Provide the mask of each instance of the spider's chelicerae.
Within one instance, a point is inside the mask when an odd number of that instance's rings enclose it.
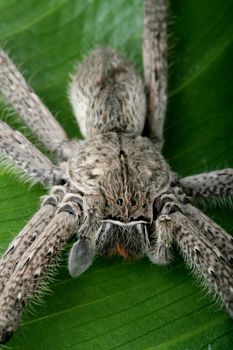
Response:
[[[6,123],[0,121],[0,152],[5,160],[22,169],[26,175],[50,188],[49,194],[43,199],[41,208],[12,242],[0,261],[0,343],[6,342],[17,328],[22,312],[48,272],[49,267],[70,237],[76,234],[78,238],[69,255],[69,272],[74,277],[79,276],[91,265],[96,255],[118,254],[126,258],[147,256],[155,264],[168,264],[173,258],[172,249],[174,245],[178,246],[188,264],[202,276],[207,284],[223,301],[229,313],[233,317],[233,284],[232,273],[233,251],[233,238],[192,204],[196,198],[209,198],[233,194],[233,169],[227,169],[181,178],[172,172],[161,154],[163,143],[163,127],[166,108],[166,73],[167,69],[166,54],[166,22],[167,12],[165,0],[145,0],[143,55],[144,63],[144,83],[127,61],[111,48],[94,50],[77,69],[70,84],[70,100],[85,141],[68,140],[65,132],[29,86],[4,51],[0,50],[0,89],[3,96],[43,144],[57,156],[58,162],[54,164],[36,148],[19,132],[11,129]]]

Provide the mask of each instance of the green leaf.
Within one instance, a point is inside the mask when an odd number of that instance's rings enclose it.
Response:
[[[21,326],[7,346],[12,349],[26,350],[54,349],[58,350],[69,349],[142,349],[147,350],[174,349],[201,349],[212,350],[233,348],[232,322],[225,311],[221,311],[211,298],[206,295],[179,258],[168,268],[151,265],[147,259],[136,262],[124,262],[119,259],[97,259],[91,268],[79,278],[74,280],[69,277],[66,266],[67,254],[65,252],[58,277],[51,285],[52,294],[46,295],[44,305],[35,306],[35,312],[26,315]],[[170,43],[174,46],[169,57],[171,65],[169,76],[169,103],[165,130],[166,142],[164,153],[172,168],[181,175],[186,175],[233,165],[232,78],[230,72],[232,61],[233,1],[190,0],[172,2],[170,10]],[[142,18],[142,0],[129,1],[125,0],[110,1],[106,0],[7,0],[0,0],[0,39],[33,87],[52,111],[71,137],[77,137],[79,133],[66,94],[69,75],[76,61],[80,61],[94,46],[111,46],[116,48],[131,60],[138,70],[142,73],[141,44]],[[0,245],[3,250],[13,237],[24,225],[39,206],[39,197],[46,192],[39,186],[30,186],[19,182],[16,177],[0,171]],[[232,219],[230,211],[225,208],[207,212],[225,228],[232,231]],[[11,118],[6,119],[14,125],[15,121]]]

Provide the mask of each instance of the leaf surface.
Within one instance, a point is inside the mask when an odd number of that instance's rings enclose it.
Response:
[[[51,293],[44,298],[45,304],[35,306],[35,312],[26,314],[20,328],[6,347],[19,350],[70,349],[95,349],[174,350],[197,349],[216,350],[233,348],[232,322],[226,312],[219,309],[212,299],[206,295],[179,258],[168,268],[154,266],[146,259],[136,262],[124,262],[120,259],[97,259],[91,268],[79,278],[74,280],[69,277],[66,266],[67,252],[65,252],[56,282],[51,282]],[[233,51],[232,47],[233,31],[233,1],[190,0],[173,2],[170,7],[170,49],[169,61],[171,65],[169,72],[169,100],[165,131],[166,142],[164,154],[173,169],[183,176],[213,169],[233,166],[233,120],[232,116],[233,92],[231,72]],[[80,61],[92,48],[99,46],[112,46],[129,58],[142,74],[141,41],[143,0],[128,1],[124,0],[111,1],[103,0],[7,0],[0,0],[0,40],[38,94],[48,106],[71,137],[79,137],[79,131],[71,111],[66,92],[70,74],[76,62]],[[0,169],[0,248],[5,249],[12,238],[25,224],[39,206],[39,197],[46,192],[42,187],[20,183],[16,176],[8,174]],[[209,215],[232,233],[232,214],[228,208],[207,211]],[[11,125],[23,126],[7,115],[5,107],[1,103],[1,111]]]

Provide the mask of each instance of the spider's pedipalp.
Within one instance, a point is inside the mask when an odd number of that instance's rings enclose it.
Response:
[[[81,213],[79,205],[75,202],[67,201],[66,195],[55,215],[43,231],[28,248],[22,256],[14,271],[8,280],[0,297],[0,344],[4,342],[6,335],[15,331],[17,327],[23,311],[25,307],[31,299],[40,285],[43,279],[47,276],[50,266],[52,265],[59,253],[64,247],[67,241],[73,234],[78,224]]]
[[[226,168],[228,169],[217,170],[209,172],[199,174],[185,177],[180,180],[180,184],[185,193],[195,199],[218,199],[218,197],[233,196],[233,168]]]
[[[100,230],[101,232],[102,225],[99,225],[98,221],[92,210],[87,210],[85,215],[85,219],[83,223],[78,232],[78,240],[73,246],[70,252],[69,257],[69,261],[68,265],[70,274],[73,277],[77,277],[90,267],[94,259],[96,251],[96,243]]]
[[[159,149],[161,149],[163,145],[163,128],[165,117],[167,98],[166,92],[167,86],[167,63],[166,59],[167,43],[167,26],[166,22],[167,14],[166,0],[145,0],[144,5],[144,22],[143,45],[144,80],[145,79],[147,98],[147,112],[145,130],[145,134],[154,141]]]
[[[224,256],[216,246],[206,238],[202,231],[189,219],[179,212],[175,212],[170,215],[172,220],[174,240],[181,251],[188,264],[199,274],[203,277],[207,286],[219,296],[224,303],[231,317],[233,317],[233,289],[232,268]]]
[[[94,251],[93,247],[89,238],[85,237],[81,237],[73,246],[70,252],[69,257],[69,271],[71,276],[73,277],[77,277],[90,267],[93,261],[94,255]]]
[[[11,275],[14,271],[18,263],[22,257],[25,252],[44,230],[55,214],[57,205],[63,198],[65,193],[64,189],[60,186],[56,186],[51,189],[50,194],[44,198],[41,209],[37,212],[23,229],[14,239],[10,244],[8,248],[0,260],[0,295]]]
[[[69,143],[66,133],[52,115],[46,106],[42,102],[40,99],[27,84],[24,78],[5,52],[0,47],[0,93],[2,93],[6,100],[19,115],[20,117],[28,126],[43,144],[50,150],[58,154],[58,156],[66,158],[72,148],[72,143]]]
[[[160,265],[166,265],[172,262],[173,258],[172,248],[173,240],[172,225],[171,218],[167,215],[162,214],[156,219],[155,224],[155,230],[151,236],[151,243],[148,254],[149,259],[154,263]]]
[[[160,265],[166,265],[172,262],[174,257],[173,252],[173,245],[174,241],[173,232],[172,221],[170,215],[173,212],[177,211],[182,211],[185,204],[185,195],[180,194],[180,190],[178,186],[173,188],[168,188],[167,191],[157,198],[154,203],[154,219],[153,224],[151,228],[150,241],[150,248],[148,254],[149,259],[154,263]]]
[[[10,168],[14,168],[14,166],[22,171],[23,174],[30,179],[35,181],[39,181],[43,184],[47,186],[51,186],[61,175],[59,169],[43,154],[30,142],[19,132],[15,130],[11,129],[9,125],[1,121],[0,122],[0,156],[3,160],[3,164]]]

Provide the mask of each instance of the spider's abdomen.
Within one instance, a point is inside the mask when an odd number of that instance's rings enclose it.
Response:
[[[145,122],[145,111],[146,107],[144,90],[142,81],[128,62],[115,52],[114,49],[106,48],[104,49],[97,49],[92,52],[78,68],[72,79],[70,87],[70,97],[72,105],[82,133],[86,137],[90,137],[95,135],[113,131],[116,132],[124,132],[139,135],[142,133]]]

